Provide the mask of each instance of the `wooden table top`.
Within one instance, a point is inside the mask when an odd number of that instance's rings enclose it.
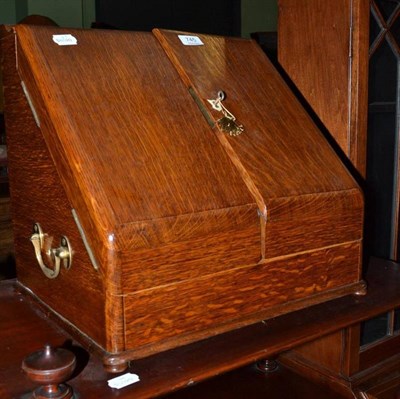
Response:
[[[205,386],[215,387],[225,381],[226,387],[233,395],[237,392],[235,386],[229,382],[241,369],[244,375],[254,372],[252,366],[244,367],[258,360],[270,357],[281,352],[389,310],[400,306],[400,297],[397,290],[400,285],[400,265],[387,261],[374,259],[370,262],[366,276],[368,287],[368,295],[361,297],[348,296],[303,310],[288,314],[189,345],[133,362],[129,371],[140,376],[141,382],[119,390],[109,388],[106,381],[113,376],[104,371],[100,359],[83,348],[58,326],[28,297],[18,291],[18,285],[13,279],[0,283],[0,398],[19,398],[34,388],[33,384],[28,381],[21,371],[21,363],[24,357],[32,352],[40,349],[47,343],[57,347],[62,346],[70,349],[77,355],[78,365],[72,377],[68,382],[81,398],[107,399],[112,398],[141,398],[161,396],[232,370],[238,370],[191,389],[190,397],[195,397],[197,388],[201,393]],[[288,371],[283,370],[275,380],[279,381]],[[179,397],[184,397],[186,391],[181,392]]]

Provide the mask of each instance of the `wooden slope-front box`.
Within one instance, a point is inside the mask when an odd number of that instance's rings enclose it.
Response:
[[[363,197],[357,185],[259,48],[252,41],[160,31],[149,33],[68,30],[55,28],[17,26],[16,31],[16,59],[9,39],[5,67],[6,113],[18,280],[62,319],[94,341],[106,355],[105,362],[116,369],[130,359],[134,359],[336,297],[361,291],[360,268],[363,210]]]

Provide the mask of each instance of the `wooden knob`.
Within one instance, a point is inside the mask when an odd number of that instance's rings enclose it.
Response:
[[[68,399],[72,398],[72,389],[68,386],[61,383],[70,377],[75,367],[76,361],[74,354],[65,349],[59,348],[54,349],[49,345],[45,345],[44,349],[33,353],[23,360],[22,368],[30,380],[42,385],[33,392],[33,398],[38,399]]]

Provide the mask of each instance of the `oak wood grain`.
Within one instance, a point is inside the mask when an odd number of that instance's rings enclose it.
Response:
[[[118,246],[117,227],[131,222],[161,219],[167,217],[245,205],[253,202],[238,174],[220,146],[174,70],[151,34],[126,32],[71,31],[77,38],[79,46],[56,46],[51,39],[54,29],[30,29],[22,26],[17,29],[20,41],[19,54],[29,58],[25,64],[21,62],[20,73],[23,79],[23,66],[28,64],[33,76],[26,84],[37,86],[38,94],[35,98],[42,98],[43,104],[57,133],[54,137],[44,131],[44,135],[53,153],[54,161],[71,170],[70,175],[83,192],[92,218],[109,233],[115,233]],[[68,192],[73,202],[77,192]],[[63,177],[62,181],[67,188],[70,184]]]
[[[155,246],[174,240],[189,240],[193,236],[209,236],[216,230],[228,229],[233,242],[239,226],[251,233],[255,262],[260,256],[258,217],[244,186],[222,150],[212,142],[213,134],[207,135],[208,125],[200,118],[200,125],[191,123],[200,111],[189,101],[191,96],[179,84],[169,63],[157,64],[158,81],[134,72],[139,69],[146,70],[135,61],[140,58],[140,48],[152,48],[152,35],[133,34],[135,40],[131,42],[132,34],[114,33],[107,40],[115,43],[136,44],[137,57],[128,60],[125,67],[136,81],[125,81],[115,77],[124,72],[118,54],[114,54],[115,70],[100,62],[95,69],[85,47],[92,48],[94,52],[101,53],[104,46],[96,35],[88,34],[88,44],[80,40],[79,45],[85,55],[79,64],[75,58],[69,68],[56,69],[58,65],[71,61],[69,52],[53,54],[51,35],[46,29],[38,29],[38,37],[35,41],[29,35],[30,27],[17,27],[18,34],[26,39],[20,46],[18,56],[19,74],[27,85],[38,113],[42,131],[60,175],[60,181],[78,214],[100,267],[99,276],[103,276],[106,325],[106,349],[112,352],[124,349],[121,325],[122,319],[121,300],[116,295],[121,293],[121,275],[119,250],[146,245],[152,254]],[[98,101],[88,102],[87,94],[92,88],[79,86],[79,91],[73,77],[86,78],[89,85],[108,78],[110,82],[99,90]],[[168,76],[179,90],[171,96],[164,95],[169,88],[164,81]],[[53,81],[41,82],[45,78],[68,82],[72,85],[59,91]],[[38,67],[28,58],[31,53],[42,54],[43,65]],[[187,119],[171,116],[176,108],[188,109]],[[73,122],[80,128],[70,133],[71,118],[68,112],[82,116]],[[109,123],[105,124],[101,117],[94,125],[88,115],[99,115],[100,111]],[[219,160],[214,166],[202,156],[202,151]],[[248,241],[239,244],[242,252],[249,253]],[[143,90],[146,81],[154,83],[154,90],[147,86],[148,94]],[[205,211],[219,209],[220,217],[212,213],[205,217]],[[214,235],[207,245],[216,246],[218,237]],[[131,92],[119,95],[123,83]],[[153,109],[158,123],[150,124]],[[246,205],[243,216],[235,209]],[[35,67],[48,72],[35,75]],[[107,98],[107,110],[98,110],[106,104],[101,98]],[[105,220],[113,220],[114,224],[104,227]],[[194,134],[195,129],[205,130],[205,134]],[[114,100],[108,95],[113,88],[115,93]],[[109,190],[104,197],[99,193],[102,189]],[[126,110],[127,104],[133,108],[135,101],[137,109]],[[84,106],[91,107],[91,111],[82,112]],[[153,56],[157,58],[157,47],[155,47]],[[110,161],[116,157],[124,162]],[[175,200],[178,208],[171,210]],[[226,249],[219,247],[219,253],[224,253]],[[130,135],[122,134],[129,128]],[[202,216],[195,222],[196,214]],[[42,42],[43,48],[35,48]],[[97,132],[93,138],[89,132]],[[156,105],[157,100],[165,103]],[[82,152],[90,147],[92,151]],[[226,180],[232,184],[222,184]],[[125,258],[130,260],[132,253]]]
[[[220,118],[221,114],[211,108],[207,101],[216,97],[218,90],[224,90],[226,94],[225,106],[245,128],[244,133],[236,137],[224,136],[247,171],[265,200],[313,193],[337,191],[355,188],[356,184],[351,176],[295,97],[266,56],[255,42],[249,40],[202,35],[196,35],[204,42],[204,46],[183,46],[178,37],[178,32],[155,30],[155,34],[187,85],[195,90],[214,119]]]
[[[126,324],[125,328],[127,347],[136,348],[152,342],[153,351],[161,340],[162,348],[168,348],[177,337],[183,342],[190,342],[194,339],[204,338],[208,334],[215,334],[303,307],[306,299],[308,305],[349,293],[354,289],[359,280],[359,270],[354,267],[359,257],[359,244],[349,244],[266,261],[260,265],[237,268],[224,272],[138,292],[124,296],[124,308]],[[334,292],[347,286],[347,292]],[[203,287],[208,287],[206,292]]]
[[[10,201],[10,197],[0,197],[0,262],[4,264],[8,259],[12,258],[14,252],[14,248],[12,230],[11,220]],[[4,274],[1,271],[0,274]]]
[[[196,239],[157,248],[157,250],[150,251],[146,249],[135,251],[134,255],[127,251],[121,253],[122,285],[122,292],[127,293],[192,279],[227,271],[244,266],[255,265],[260,262],[260,228],[257,224],[253,229],[242,230],[240,235],[230,231],[209,237]],[[217,246],[214,241],[219,242]]]
[[[341,0],[328,3],[317,0],[305,1],[279,0],[278,37],[278,58],[281,65],[300,92],[337,143],[345,157],[354,165],[355,173],[364,178],[366,173],[366,148],[367,131],[369,24],[370,2],[366,0]],[[304,359],[305,364],[311,364],[306,373],[312,368],[316,370],[331,370],[331,375],[340,376],[333,384],[340,388],[346,387],[349,378],[360,370],[360,325],[356,324],[347,329],[336,333],[334,337],[324,338],[293,351],[294,356]],[[381,352],[381,356],[391,356],[387,350]],[[340,356],[331,356],[333,348]],[[325,374],[319,381],[329,380]],[[348,391],[348,395],[352,397],[352,393]]]
[[[179,346],[264,319],[360,291],[363,200],[360,189],[301,106],[257,46],[252,41],[201,36],[206,45],[196,50],[182,48],[173,32],[156,31],[157,39],[151,33],[68,30],[77,40],[77,46],[58,46],[52,39],[52,34],[65,33],[64,29],[44,27],[16,26],[17,72],[14,65],[8,73],[18,103],[10,114],[13,139],[13,196],[21,209],[14,213],[17,229],[18,279],[79,335],[86,334],[93,345],[109,356],[107,362],[119,357],[123,362]],[[50,281],[29,266],[35,262],[28,234],[34,221],[39,221],[54,242],[61,233],[70,236],[76,262],[56,280]],[[235,138],[228,137],[210,126],[189,91],[188,80],[204,105],[215,89],[224,88],[228,95],[226,105],[246,127],[246,132]],[[99,270],[93,267],[71,214],[72,208],[76,211]],[[40,126],[36,125],[20,86],[21,80],[25,84]],[[10,38],[8,51],[10,67],[14,59]],[[33,151],[25,145],[33,141]]]
[[[368,77],[368,58],[369,4],[368,0],[342,0],[328,3],[320,0],[279,0],[278,37],[278,59],[283,68],[343,151],[361,175],[366,176],[366,124]]]
[[[155,33],[171,61],[177,69],[186,85],[196,92],[210,116],[216,123],[221,114],[211,108],[207,100],[215,98],[219,89],[226,92],[225,106],[246,129],[240,136],[230,137],[215,128],[216,134],[234,162],[240,163],[245,170],[244,180],[251,180],[252,193],[262,213],[267,214],[265,251],[267,256],[274,256],[276,252],[268,254],[269,246],[280,248],[281,254],[316,248],[336,243],[362,239],[363,201],[360,189],[315,125],[264,54],[253,41],[204,35],[197,35],[204,45],[198,46],[183,46],[176,32],[155,29]],[[274,239],[278,231],[284,239]]]
[[[59,181],[59,177],[43,139],[40,129],[36,125],[30,109],[22,90],[21,83],[15,69],[15,36],[11,34],[1,40],[4,57],[3,68],[4,74],[5,112],[9,165],[11,204],[16,262],[19,280],[33,291],[39,297],[46,301],[52,309],[75,324],[84,332],[91,335],[97,341],[105,346],[104,283],[99,274],[95,272],[80,237],[71,213],[71,206]],[[39,222],[48,236],[46,241],[54,247],[58,246],[61,235],[66,234],[72,242],[74,252],[71,270],[61,270],[61,275],[58,280],[49,281],[41,271],[34,254],[34,250],[30,240],[34,222]],[[47,263],[51,268],[51,260],[46,258]],[[86,287],[85,291],[80,290],[82,286]]]

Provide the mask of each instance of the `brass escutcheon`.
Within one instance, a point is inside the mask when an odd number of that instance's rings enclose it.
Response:
[[[223,116],[217,120],[217,124],[220,129],[225,133],[229,134],[231,136],[237,136],[241,134],[244,130],[243,125],[237,123],[236,118],[222,103],[226,98],[226,94],[223,90],[218,91],[216,99],[208,99],[207,101],[211,104],[212,108],[222,113]]]

